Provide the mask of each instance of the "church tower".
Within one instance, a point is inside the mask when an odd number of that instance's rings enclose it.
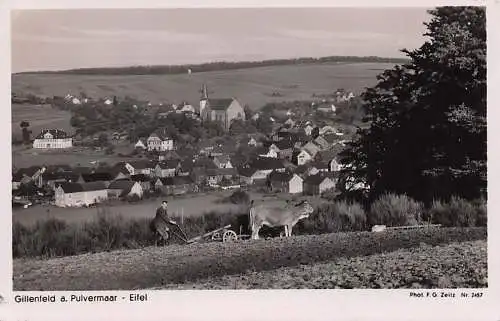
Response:
[[[205,111],[208,100],[207,87],[204,83],[201,89],[200,107],[199,109],[200,117],[202,120],[206,120],[207,116]]]

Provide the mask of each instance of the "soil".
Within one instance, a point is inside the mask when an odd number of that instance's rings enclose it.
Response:
[[[228,275],[241,275],[250,271],[257,272],[330,261],[335,262],[340,259],[350,258],[390,252],[401,249],[468,241],[485,240],[487,235],[486,228],[444,228],[438,229],[391,231],[380,233],[362,232],[299,236],[266,240],[238,241],[231,243],[211,243],[184,245],[174,245],[166,247],[151,247],[135,250],[107,252],[44,260],[17,259],[13,263],[13,282],[15,291],[82,290],[126,290],[162,287],[171,284],[193,283],[200,280]]]

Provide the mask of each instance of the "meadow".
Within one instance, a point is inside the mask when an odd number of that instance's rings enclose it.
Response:
[[[70,122],[71,115],[69,111],[64,111],[53,108],[49,105],[16,104],[12,104],[11,115],[11,128],[13,137],[20,139],[22,138],[22,131],[19,125],[23,121],[28,121],[30,124],[30,128],[32,131],[32,137],[38,135],[42,129],[51,128],[58,128],[66,131],[70,134],[74,132]]]
[[[79,95],[82,91],[91,97],[123,97],[127,96],[141,100],[147,100],[153,103],[166,102],[177,103],[185,101],[196,105],[200,96],[200,89],[203,83],[207,84],[210,97],[235,97],[244,105],[248,105],[253,109],[258,109],[268,102],[302,100],[310,99],[313,93],[320,94],[332,93],[340,87],[358,94],[365,88],[376,84],[376,76],[386,69],[392,68],[394,64],[382,63],[318,63],[312,64],[264,67],[246,69],[217,71],[172,75],[121,75],[117,76],[95,75],[33,74],[18,74],[12,76],[12,91],[18,93],[28,93],[51,97],[55,95],[62,96],[68,94]],[[277,92],[281,95],[278,97],[271,95]]]

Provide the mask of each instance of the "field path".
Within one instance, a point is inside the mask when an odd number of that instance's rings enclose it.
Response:
[[[333,261],[346,257],[364,256],[378,253],[395,251],[401,248],[411,248],[419,246],[423,243],[430,245],[486,239],[486,228],[450,228],[450,229],[410,231],[393,231],[379,234],[367,232],[298,236],[288,239],[278,239],[251,241],[241,241],[233,243],[217,243],[195,244],[182,246],[176,245],[165,247],[152,247],[136,250],[127,250],[84,255],[46,260],[18,259],[13,262],[14,291],[29,290],[33,291],[64,290],[127,290],[160,287],[168,284],[190,282],[209,277],[247,273],[251,271],[264,271],[284,267],[326,261]]]

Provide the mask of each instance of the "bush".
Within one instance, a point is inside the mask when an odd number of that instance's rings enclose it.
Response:
[[[390,226],[395,226],[414,225],[420,222],[422,218],[423,204],[416,201],[405,195],[397,195],[390,193],[382,196],[373,203],[370,208],[370,212],[369,221],[370,225],[380,224]]]
[[[246,192],[241,190],[237,190],[230,195],[229,199],[231,203],[236,204],[249,204],[250,202],[250,196]]]
[[[483,200],[477,200],[470,202],[459,197],[453,196],[448,203],[443,202],[438,200],[434,200],[431,208],[429,211],[429,216],[433,223],[445,226],[469,227],[476,226],[486,226],[487,222],[487,213],[486,202]]]
[[[325,205],[317,209],[311,214],[309,218],[299,222],[298,227],[298,234],[318,234],[345,231],[355,231],[364,230],[366,223],[366,216],[362,207],[357,203],[350,203],[343,201]]]

